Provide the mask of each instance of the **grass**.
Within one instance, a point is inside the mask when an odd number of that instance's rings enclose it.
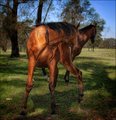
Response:
[[[68,86],[64,83],[63,77],[65,70],[63,66],[59,64],[59,72],[58,81],[55,94],[57,103],[57,115],[53,116],[50,115],[50,95],[48,87],[48,81],[42,76],[41,69],[37,68],[34,74],[34,87],[31,92],[28,102],[28,116],[23,120],[80,120],[115,120],[116,118],[116,71],[115,57],[116,53],[114,49],[95,49],[95,53],[84,48],[80,56],[78,56],[74,63],[83,73],[84,84],[85,88],[85,94],[84,99],[81,104],[78,104],[77,99],[77,85],[76,79],[72,76],[70,76],[70,82]],[[23,53],[19,59],[13,59],[9,58],[9,53],[1,53],[0,56],[0,120],[8,120],[15,119],[18,114],[20,113],[24,95],[26,79],[27,79],[27,59],[25,54]]]

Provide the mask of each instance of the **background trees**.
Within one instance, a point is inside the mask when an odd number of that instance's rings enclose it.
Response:
[[[112,38],[106,38],[100,42],[99,47],[100,48],[116,48],[116,39]]]
[[[7,0],[5,4],[0,4],[6,8],[2,8],[4,9],[4,17],[5,15],[3,22],[3,27],[11,41],[12,49],[11,57],[19,57],[19,51],[18,40],[17,25],[16,27],[17,23],[17,16],[18,4],[19,6],[18,0],[13,0],[12,3],[13,1],[12,6],[11,8],[11,4],[9,0]]]
[[[0,7],[1,7],[0,10],[1,14],[3,14],[4,18],[2,22],[1,28],[2,26],[3,31],[5,31],[7,37],[10,39],[11,43],[11,57],[19,57],[19,51],[18,36],[18,28],[19,30],[18,25],[18,11],[19,5],[23,3],[24,5],[24,3],[28,3],[30,1],[28,0],[3,0],[2,2],[1,0]]]
[[[97,22],[97,34],[96,38],[95,47],[101,47],[105,45],[103,45],[107,40],[104,43],[103,41],[101,33],[103,31],[105,23],[105,19],[104,21],[91,5],[90,1],[88,0],[66,0],[68,1],[61,0],[57,1],[53,0],[31,0],[33,1],[27,0],[0,0],[0,45],[5,51],[7,48],[7,43],[12,46],[11,47],[11,57],[19,57],[19,51],[25,49],[25,43],[32,26],[35,25],[37,25],[36,26],[42,22],[64,21],[66,21],[76,25],[79,23],[77,22],[81,22],[81,26],[80,28],[95,22]],[[89,44],[88,42],[85,47],[87,47],[91,46],[90,42]],[[9,40],[10,40],[10,44],[9,44]],[[110,42],[112,43],[112,39]]]
[[[105,20],[103,20],[91,5],[89,1],[90,0],[68,0],[68,2],[66,3],[64,8],[62,12],[62,18],[63,20],[71,23],[76,25],[79,22],[81,22],[81,27],[83,27],[87,25],[97,23],[97,31],[96,40],[94,45],[96,46],[94,47],[98,47],[100,43],[101,39],[102,40],[101,36],[101,32],[103,31],[105,23]],[[90,40],[86,45],[85,47],[89,47],[92,46],[90,42]]]

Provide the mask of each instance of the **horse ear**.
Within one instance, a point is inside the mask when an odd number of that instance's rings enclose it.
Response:
[[[76,27],[78,29],[80,25],[80,21]]]

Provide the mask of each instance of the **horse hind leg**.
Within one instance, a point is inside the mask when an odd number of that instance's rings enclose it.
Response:
[[[30,92],[33,86],[33,80],[32,79],[35,66],[35,60],[33,56],[31,56],[28,61],[28,78],[26,84],[26,88],[25,97],[24,95],[25,99],[24,97],[23,109],[20,114],[21,115],[26,115],[27,111],[26,108],[27,110],[27,102],[29,95]]]
[[[51,96],[51,111],[52,109],[51,114],[55,114],[56,112],[56,105],[55,98],[54,94],[57,80],[58,73],[57,62],[54,58],[50,63],[49,66],[49,71],[50,75],[49,82],[49,88]]]
[[[69,76],[70,72],[68,71],[66,71],[64,77],[65,82],[68,86],[69,80]]]

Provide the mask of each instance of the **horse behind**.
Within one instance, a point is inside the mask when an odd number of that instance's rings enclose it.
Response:
[[[32,31],[27,42],[27,46],[28,64],[28,76],[26,84],[26,90],[23,108],[21,115],[25,115],[26,114],[27,102],[29,94],[33,86],[33,80],[32,80],[35,67],[47,67],[49,70],[49,88],[51,96],[51,112],[52,114],[56,113],[56,107],[55,96],[54,94],[57,81],[58,72],[58,68],[57,66],[58,62],[62,63],[66,69],[67,70],[71,72],[76,78],[78,82],[79,94],[78,99],[79,103],[82,99],[83,95],[83,89],[82,72],[73,65],[72,60],[73,52],[78,46],[77,42],[78,36],[78,25],[77,27],[71,24],[62,22],[57,22],[59,23],[52,23],[44,24],[40,25],[33,30]]]
[[[96,25],[98,24],[93,25],[91,24],[83,28],[79,29],[79,38],[77,42],[78,43],[78,47],[75,47],[77,48],[73,51],[73,55],[72,60],[74,60],[76,56],[77,56],[81,53],[82,49],[84,46],[88,41],[89,40],[91,40],[92,45],[93,44],[95,40],[96,32]],[[66,71],[64,78],[65,82],[68,83],[69,83],[69,76],[70,72],[68,71]]]
[[[73,50],[73,53],[72,60],[74,60],[76,56],[77,56],[81,53],[82,49],[84,46],[88,41],[89,40],[91,40],[92,45],[93,44],[95,40],[96,32],[96,25],[98,24],[91,24],[83,28],[79,29],[79,33],[78,37],[79,37],[77,40],[77,44],[78,48],[77,46],[75,50]],[[65,82],[68,83],[69,83],[69,73],[70,75],[69,71],[66,71],[64,78]],[[46,72],[44,68],[42,68],[43,75],[46,75]]]

